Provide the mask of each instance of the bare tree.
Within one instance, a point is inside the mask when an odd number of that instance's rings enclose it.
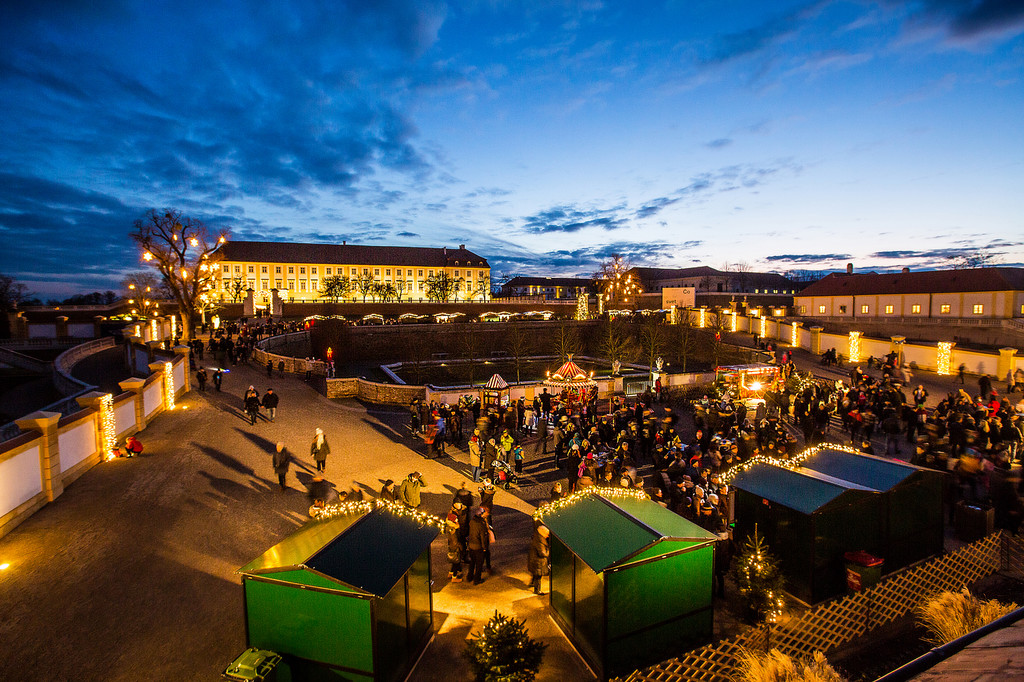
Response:
[[[618,254],[613,254],[608,260],[601,264],[599,271],[595,273],[599,294],[604,300],[605,308],[635,308],[638,298],[643,291],[638,279],[631,269],[629,262],[622,256]]]
[[[620,320],[612,319],[602,323],[600,335],[600,351],[602,355],[613,363],[632,360],[637,350],[628,325]]]
[[[976,253],[965,253],[955,256],[950,256],[946,258],[950,261],[953,269],[968,269],[994,267],[998,265],[998,261],[996,254],[990,253],[978,252]]]
[[[643,354],[643,360],[648,366],[653,373],[656,360],[664,351],[665,341],[665,329],[660,320],[652,318],[648,318],[641,324],[638,335],[640,347]]]
[[[226,236],[212,237],[207,228],[201,221],[187,217],[177,210],[169,209],[162,212],[150,211],[145,218],[136,221],[130,236],[141,247],[143,261],[153,264],[159,271],[166,288],[178,305],[182,320],[182,341],[191,340],[196,321],[200,314],[199,305],[200,297],[211,289],[222,255],[217,248],[226,241]]]
[[[356,276],[353,280],[353,288],[362,295],[364,304],[368,295],[372,296],[375,290],[376,281],[374,279],[373,275],[369,273],[365,273]]]
[[[560,357],[560,362],[565,362],[570,355],[575,355],[580,352],[582,345],[578,332],[577,324],[564,320],[559,322],[558,326],[555,330],[551,340],[552,346],[552,351]]]
[[[698,328],[688,311],[683,311],[679,318],[678,324],[674,326],[677,352],[682,364],[682,370],[685,374],[687,370],[688,359],[697,352],[698,344]]]
[[[521,366],[523,359],[532,352],[533,340],[532,334],[526,329],[520,320],[513,320],[508,323],[508,332],[505,337],[507,351],[513,360],[516,373],[516,383],[521,383]]]
[[[244,296],[247,290],[247,285],[246,280],[239,276],[232,279],[226,284],[225,288],[227,292],[231,297],[233,303],[238,303]]]
[[[480,333],[476,324],[470,323],[460,324],[459,346],[463,356],[466,361],[465,365],[467,372],[467,377],[470,385],[473,385],[475,381],[475,374],[481,352],[481,344]]]

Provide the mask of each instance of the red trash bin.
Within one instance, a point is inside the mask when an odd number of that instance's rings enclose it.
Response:
[[[863,550],[844,552],[844,558],[846,562],[846,572],[847,586],[850,592],[859,592],[876,584],[880,581],[882,566],[884,562],[883,558],[876,557]]]

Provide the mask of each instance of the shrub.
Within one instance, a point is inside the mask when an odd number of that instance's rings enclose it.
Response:
[[[746,651],[741,652],[738,658],[740,673],[738,680],[745,682],[845,682],[844,678],[833,669],[822,652],[816,652],[809,661],[799,661],[773,648],[768,654]]]
[[[535,679],[542,660],[546,645],[531,638],[522,622],[496,612],[484,627],[482,632],[474,635],[468,643],[465,654],[474,670],[477,682],[531,682]]]
[[[942,645],[965,635],[1009,613],[1018,608],[1017,604],[1004,604],[996,600],[983,601],[972,595],[966,587],[960,592],[943,592],[926,601],[917,608],[918,619],[931,635],[927,640],[936,645]]]

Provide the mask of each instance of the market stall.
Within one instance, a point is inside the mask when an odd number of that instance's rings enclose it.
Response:
[[[763,363],[754,363],[743,365],[722,366],[716,367],[716,382],[735,399],[742,401],[750,408],[764,402],[764,394],[768,391],[776,390],[778,383],[782,381],[779,366]]]
[[[592,377],[592,373],[589,375],[572,361],[571,354],[567,361],[557,370],[553,373],[548,373],[542,385],[549,387],[551,391],[558,399],[566,402],[570,408],[586,401],[588,395],[592,390],[596,390],[597,384]]]
[[[510,389],[508,384],[499,374],[495,373],[488,381],[484,387],[483,394],[483,405],[485,409],[493,407],[495,408],[504,405],[508,405],[510,398]]]
[[[593,488],[539,509],[537,513],[551,531],[550,602],[556,621],[601,680],[621,675],[676,655],[711,638],[713,630],[712,592],[715,536],[648,499],[642,492],[613,488]]]
[[[366,502],[344,505],[332,517],[307,524],[255,560],[240,568],[244,597],[247,646],[282,654],[280,666],[288,669],[292,679],[333,679],[390,681],[405,678],[430,639],[433,625],[430,585],[430,545],[440,529],[424,515]]]

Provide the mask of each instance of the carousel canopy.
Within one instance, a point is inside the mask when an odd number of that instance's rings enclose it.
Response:
[[[565,363],[544,382],[543,384],[561,389],[571,389],[588,388],[597,384],[588,377],[586,373],[573,362],[570,355],[569,360]]]
[[[499,374],[495,373],[489,380],[485,386],[486,389],[501,390],[508,388],[508,384]]]

